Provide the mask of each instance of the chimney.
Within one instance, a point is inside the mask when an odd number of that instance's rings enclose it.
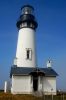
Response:
[[[47,68],[51,68],[51,62],[52,64],[51,60],[48,60],[47,63]]]
[[[17,65],[17,58],[15,58],[14,61],[14,65]]]

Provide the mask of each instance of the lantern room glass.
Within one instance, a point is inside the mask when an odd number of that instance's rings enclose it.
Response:
[[[32,7],[26,6],[22,8],[22,14],[30,14],[34,15],[34,9]]]

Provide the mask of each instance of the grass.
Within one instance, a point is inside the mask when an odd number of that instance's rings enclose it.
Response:
[[[40,97],[36,97],[32,95],[22,94],[24,95],[13,95],[9,93],[4,94],[6,93],[0,93],[0,100],[42,100],[42,98]]]
[[[6,94],[2,92],[0,94],[0,100],[52,100],[52,96],[49,96],[45,95],[47,96],[38,97],[31,95],[24,94],[22,95],[13,95],[9,93],[6,93]],[[53,96],[53,100],[66,100],[66,94],[59,94],[55,96]]]

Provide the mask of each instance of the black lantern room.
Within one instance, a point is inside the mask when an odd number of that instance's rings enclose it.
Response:
[[[38,25],[34,15],[34,8],[33,7],[29,5],[26,5],[22,7],[21,10],[21,15],[18,21],[17,20],[17,24],[16,24],[19,29],[24,28],[28,28],[26,27],[36,29]]]

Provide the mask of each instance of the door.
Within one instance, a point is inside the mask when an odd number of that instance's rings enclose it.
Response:
[[[36,91],[38,90],[38,77],[37,76],[33,76],[33,90]]]

